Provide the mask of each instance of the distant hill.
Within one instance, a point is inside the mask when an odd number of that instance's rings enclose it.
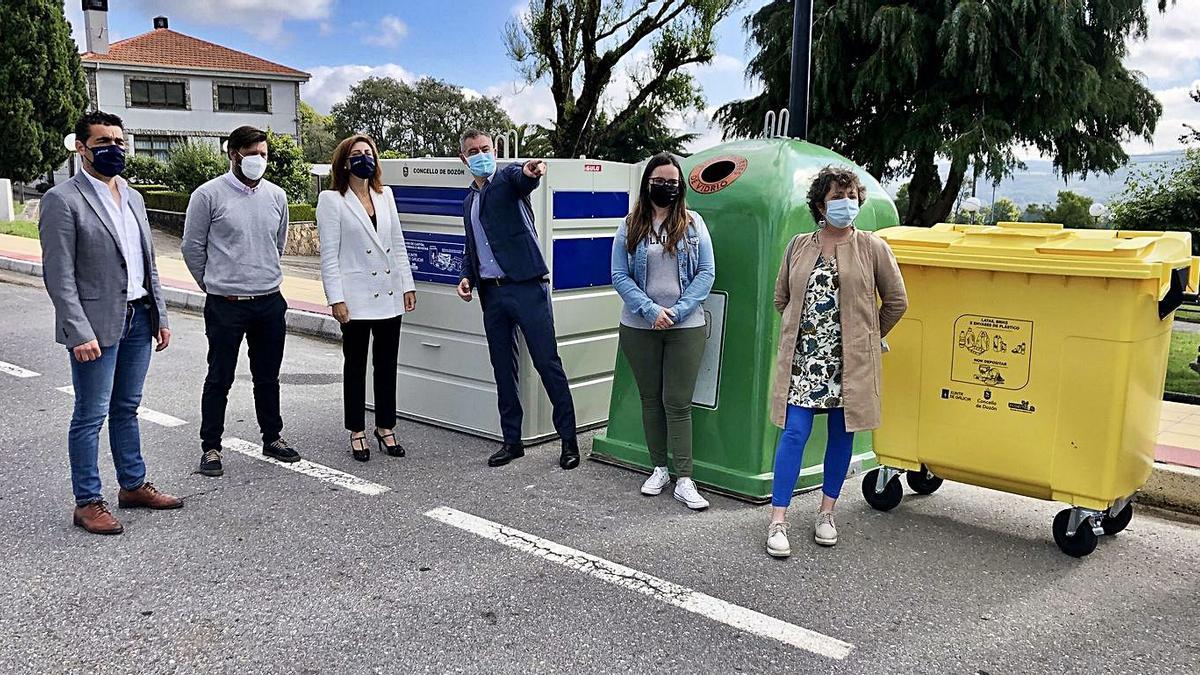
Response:
[[[1017,170],[1014,175],[1001,182],[995,192],[996,198],[1006,197],[1019,205],[1022,209],[1030,203],[1056,203],[1059,190],[1069,190],[1101,202],[1106,202],[1123,190],[1125,181],[1131,170],[1143,170],[1157,164],[1178,162],[1183,156],[1184,151],[1175,151],[1131,156],[1128,164],[1109,175],[1101,174],[1090,174],[1086,180],[1075,178],[1065,182],[1055,174],[1051,161],[1040,159],[1026,160],[1026,170]],[[981,177],[976,194],[986,205],[992,201],[992,186]],[[894,196],[900,185],[908,180],[904,179],[887,185],[887,189]],[[943,179],[948,174],[949,162],[939,163]]]

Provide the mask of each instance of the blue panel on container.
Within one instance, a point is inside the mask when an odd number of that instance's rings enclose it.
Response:
[[[555,191],[553,195],[553,218],[561,219],[623,218],[629,211],[629,194],[625,191],[595,192],[585,191]]]
[[[436,215],[441,216],[462,216],[464,200],[469,192],[469,188],[412,186],[390,186],[400,214]]]
[[[611,254],[613,237],[599,237],[597,238],[581,238],[555,239],[553,247],[553,286],[555,290],[565,290],[605,286],[611,286]]]
[[[411,231],[405,230],[404,237],[414,279],[418,281],[455,285],[459,283],[466,243],[465,236],[459,235]]]

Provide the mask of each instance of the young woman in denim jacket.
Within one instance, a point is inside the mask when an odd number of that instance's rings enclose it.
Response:
[[[710,235],[700,215],[686,209],[682,170],[672,155],[663,152],[651,158],[642,176],[638,200],[613,240],[611,272],[613,285],[624,302],[619,335],[620,348],[628,360],[639,389],[647,445],[656,469],[640,488],[642,495],[658,495],[670,482],[668,455],[673,457],[678,478],[673,496],[694,511],[710,506],[698,492],[692,479],[692,436],[691,401],[706,340],[705,316],[701,304],[707,298],[716,274]]]

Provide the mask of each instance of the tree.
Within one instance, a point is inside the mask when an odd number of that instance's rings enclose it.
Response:
[[[898,213],[903,214],[907,209],[909,199],[908,188],[908,183],[904,182],[898,189],[894,201]]]
[[[1010,199],[1002,197],[996,200],[992,206],[985,210],[985,217],[984,222],[990,223],[1009,222],[1015,222],[1020,218],[1021,212],[1018,206]]]
[[[302,100],[299,105],[300,114],[301,142],[305,161],[312,163],[329,163],[339,140],[334,134],[332,117],[328,115],[322,115]]]
[[[167,164],[147,154],[134,153],[127,156],[126,163],[122,176],[131,183],[138,185],[168,185],[169,171]]]
[[[459,152],[459,134],[470,126],[492,133],[512,128],[512,120],[499,106],[499,98],[467,95],[461,88],[443,81],[426,77],[412,85],[390,78],[367,78],[353,87],[347,99],[333,106],[331,116],[336,134],[340,139],[360,132],[372,137],[381,151],[389,150],[406,154],[411,157],[432,156],[457,156]]]
[[[307,200],[314,184],[314,180],[310,173],[311,166],[304,158],[304,154],[291,135],[276,133],[268,129],[268,164],[264,178],[284,189],[288,196],[290,202],[302,202]]]
[[[1200,254],[1200,148],[1189,148],[1182,159],[1176,162],[1164,163],[1132,173],[1127,177],[1123,192],[1113,200],[1110,211],[1113,224],[1120,229],[1161,231],[1166,230],[1182,230],[1192,232],[1193,254]]]
[[[1020,217],[1020,222],[1050,222],[1049,214],[1053,209],[1047,204],[1032,203],[1027,205]]]
[[[346,99],[334,105],[330,113],[336,137],[343,138],[358,133],[370,136],[381,150],[398,150],[399,139],[391,136],[392,128],[400,124],[399,111],[404,108],[406,98],[411,95],[411,89],[405,84],[391,77],[369,77],[354,85]]]
[[[174,147],[169,154],[166,185],[174,191],[188,193],[195,191],[199,186],[229,170],[229,159],[224,156],[209,142],[193,140]]]
[[[1184,144],[1195,143],[1200,143],[1200,129],[1190,124],[1183,124],[1189,131],[1179,137],[1179,141]],[[1190,94],[1190,96],[1195,102],[1200,103],[1200,86]]]
[[[527,14],[507,25],[506,38],[508,53],[529,84],[547,79],[556,105],[554,129],[548,133],[550,145],[557,157],[600,156],[600,149],[618,147],[634,123],[654,120],[654,126],[639,132],[647,138],[657,136],[665,114],[702,108],[704,104],[698,85],[685,66],[710,62],[715,53],[714,28],[741,0],[641,0],[633,4],[618,0],[530,0]],[[610,108],[606,93],[618,75],[628,80],[628,98]]]
[[[815,0],[810,140],[841,152],[884,180],[911,175],[908,210],[900,216],[906,225],[931,225],[947,217],[972,166],[995,182],[1020,165],[1015,152],[1024,145],[1052,158],[1061,176],[1113,171],[1128,160],[1120,142],[1133,135],[1150,139],[1163,110],[1140,76],[1123,66],[1127,37],[1145,37],[1148,19],[1144,0],[1022,0],[1009,2],[861,0],[857,1]],[[753,135],[761,128],[764,111],[785,107],[789,88],[792,0],[773,0],[747,20],[751,41],[760,48],[747,67],[747,75],[765,82],[762,95],[726,105],[715,115],[727,135]],[[949,159],[950,169],[944,184],[938,177],[938,158]]]
[[[698,134],[691,133],[677,134],[667,127],[663,120],[663,113],[644,106],[625,122],[622,128],[615,129],[617,133],[606,137],[604,141],[593,150],[595,157],[613,161],[637,163],[659,152],[668,152],[678,155],[684,154],[686,145],[697,138]],[[600,125],[610,125],[607,113],[602,112],[598,120]]]
[[[1095,226],[1095,218],[1089,214],[1089,210],[1094,200],[1088,197],[1069,191],[1058,191],[1057,196],[1057,202],[1054,208],[1046,213],[1046,222],[1060,223],[1069,228],[1091,228]]]
[[[0,3],[0,116],[3,121],[4,142],[0,144],[0,177],[29,181],[63,163],[70,154],[62,141],[88,106],[86,81],[61,0],[24,0]]]

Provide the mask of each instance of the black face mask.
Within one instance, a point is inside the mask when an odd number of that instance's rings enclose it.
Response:
[[[657,206],[661,208],[667,208],[677,201],[680,195],[680,186],[650,184],[649,189],[650,200]]]

